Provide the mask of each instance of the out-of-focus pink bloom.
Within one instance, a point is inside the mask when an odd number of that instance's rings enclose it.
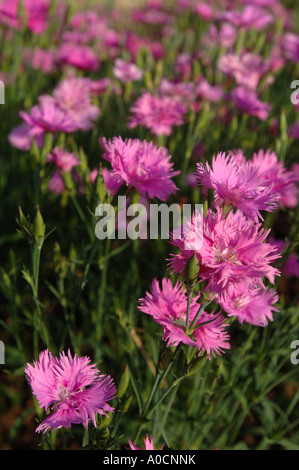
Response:
[[[0,23],[10,26],[16,29],[21,29],[26,18],[27,20],[27,26],[29,30],[38,35],[43,33],[47,27],[49,10],[51,2],[50,0],[22,0],[3,0],[0,4]],[[20,18],[19,14],[21,2],[24,10]]]
[[[229,22],[233,25],[239,28],[248,29],[252,29],[261,30],[265,28],[270,25],[273,21],[273,16],[266,11],[262,8],[254,5],[247,5],[241,10],[231,10],[224,13],[219,14],[218,19],[220,21]]]
[[[66,132],[66,133],[75,131],[77,128],[76,124],[72,118],[60,107],[56,99],[49,95],[41,95],[38,100],[38,104],[33,106],[28,113],[20,110],[20,116],[28,125],[32,127],[32,131],[35,135],[42,134],[45,132]]]
[[[259,286],[250,288],[240,283],[229,287],[225,295],[218,299],[218,302],[222,309],[230,316],[236,316],[241,324],[248,323],[257,326],[265,327],[268,323],[268,321],[273,321],[273,311],[279,311],[279,309],[273,305],[278,301],[278,294],[272,289],[267,289]]]
[[[41,70],[44,74],[48,74],[53,72],[55,69],[55,53],[52,51],[44,49],[38,48],[37,49],[33,51],[33,54],[31,60],[32,68],[35,70]]]
[[[162,290],[156,278],[153,280],[151,286],[151,293],[146,292],[146,297],[139,300],[140,305],[138,307],[142,312],[151,315],[156,322],[163,326],[164,333],[163,340],[166,341],[168,346],[173,345],[177,345],[181,342],[188,345],[196,347],[199,355],[205,350],[208,356],[220,354],[226,349],[230,349],[229,337],[225,330],[224,318],[220,315],[209,313],[202,311],[196,324],[193,334],[194,339],[186,334],[187,308],[187,297],[186,292],[178,281],[173,287],[171,280],[164,278],[162,280]],[[197,301],[198,297],[194,297],[191,301],[190,310],[190,326],[196,315],[200,307]]]
[[[21,150],[28,151],[30,150],[33,140],[35,140],[35,142],[40,149],[43,145],[44,138],[43,134],[38,134],[36,136],[34,132],[32,132],[33,128],[29,125],[25,123],[22,123],[11,130],[8,136],[8,140],[11,145]]]
[[[245,156],[241,159],[231,154],[227,154],[221,152],[213,157],[211,168],[208,162],[205,165],[201,163],[197,163],[197,175],[199,183],[214,190],[214,197],[217,204],[233,205],[243,212],[245,216],[257,222],[258,218],[262,218],[260,211],[264,210],[270,212],[274,210],[278,207],[277,203],[279,197],[274,188],[261,178],[257,167],[250,162],[246,161]]]
[[[113,196],[123,183],[134,186],[143,196],[147,196],[151,199],[156,197],[165,202],[169,196],[178,189],[171,179],[180,173],[179,171],[173,171],[173,164],[166,148],[162,147],[157,147],[153,142],[141,141],[138,139],[128,139],[124,140],[120,137],[115,137],[109,141],[104,138],[99,140],[105,152],[103,158],[110,162],[112,166],[112,170],[103,169],[103,176],[106,186]]]
[[[78,69],[82,70],[93,71],[97,71],[100,65],[100,61],[97,55],[91,47],[72,43],[64,43],[58,48],[56,59],[58,63],[70,65]]]
[[[52,152],[48,154],[46,161],[49,162],[53,163],[60,172],[63,172],[70,173],[73,168],[81,164],[80,160],[77,159],[74,154],[67,152],[66,150],[55,147],[52,151]]]
[[[257,171],[257,175],[265,186],[271,188],[272,192],[279,195],[279,201],[283,206],[292,208],[297,206],[298,202],[298,189],[295,176],[292,170],[287,170],[284,166],[284,161],[279,161],[275,152],[268,150],[265,152],[262,148],[259,151],[254,153],[251,162],[252,167]]]
[[[149,437],[146,433],[146,439],[145,437],[144,442],[145,448],[143,449],[135,445],[131,440],[130,438],[128,441],[129,445],[129,449],[127,450],[155,450],[154,448],[153,439],[150,435]],[[164,446],[164,444],[158,449],[161,450],[162,450]]]
[[[214,24],[210,24],[208,29],[206,33],[202,35],[201,41],[204,46],[209,48],[214,47],[218,47],[220,46],[225,48],[229,48],[234,45],[237,38],[237,32],[235,28],[229,23],[223,23],[218,27]]]
[[[211,21],[214,17],[214,12],[213,8],[210,4],[203,2],[197,2],[194,7],[194,11],[196,15],[207,21]]]
[[[48,410],[51,405],[53,412],[37,427],[36,432],[58,429],[63,427],[70,428],[72,424],[82,424],[87,430],[90,420],[96,428],[95,412],[107,416],[107,412],[111,412],[115,410],[107,403],[115,397],[116,389],[111,376],[101,375],[96,366],[90,363],[90,358],[86,356],[79,357],[76,353],[73,358],[69,350],[67,356],[63,351],[58,357],[54,356],[47,350],[40,353],[38,361],[34,361],[33,365],[27,363],[25,367],[25,374],[34,395],[38,401],[40,407]]]
[[[132,18],[136,23],[140,23],[152,25],[163,25],[172,23],[173,19],[172,15],[164,11],[159,8],[152,8],[154,7],[149,8],[145,7],[145,8],[132,11]]]
[[[184,227],[187,221],[183,223],[182,227],[174,230],[170,242],[179,249],[179,253],[172,255],[169,266],[172,271],[180,275],[184,273],[186,263],[195,251],[200,265],[199,281],[207,281],[207,289],[218,295],[224,294],[229,286],[240,282],[245,286],[252,285],[253,281],[263,286],[263,277],[267,277],[273,285],[275,276],[280,275],[279,270],[271,265],[279,256],[274,247],[265,241],[271,230],[265,231],[260,224],[256,224],[246,218],[240,211],[225,214],[220,207],[215,213],[209,209],[206,215],[197,211],[188,224],[199,241],[198,247],[195,240],[192,245],[193,251],[188,246],[190,236]],[[201,233],[198,232],[201,225]]]
[[[198,97],[211,103],[214,103],[219,101],[225,97],[225,94],[221,86],[215,85],[211,85],[206,79],[202,77],[199,82],[199,83],[196,88],[196,93]]]
[[[104,93],[110,85],[111,84],[111,80],[108,77],[97,80],[90,80],[89,88],[92,95],[98,95]]]
[[[283,276],[288,277],[294,276],[299,278],[299,258],[294,251],[288,257],[281,267]],[[278,253],[282,255],[282,252],[288,248],[288,243],[282,240],[278,240],[273,237],[269,237],[269,243],[274,246]]]
[[[299,36],[293,33],[289,32],[284,34],[281,39],[281,47],[284,54],[286,58],[297,64],[299,60]]]
[[[55,171],[51,177],[48,186],[48,190],[53,193],[56,194],[60,194],[64,191],[65,187],[65,183],[60,173],[61,172]]]
[[[163,78],[160,83],[158,90],[160,96],[168,96],[178,100],[187,105],[191,105],[195,99],[196,95],[195,94],[195,87],[194,83],[190,82],[186,83],[187,82],[172,82],[164,78]]]
[[[299,139],[299,124],[298,122],[294,122],[296,123],[291,124],[288,129],[288,133],[289,137],[296,140],[297,139]]]
[[[95,121],[100,117],[100,109],[91,103],[91,94],[94,84],[89,78],[80,78],[72,76],[68,76],[60,82],[54,90],[53,94],[60,106],[73,122],[75,126],[75,130],[79,130],[87,131],[93,128]]]
[[[136,101],[130,110],[132,115],[129,121],[128,127],[131,129],[137,126],[147,127],[153,134],[160,135],[169,135],[172,133],[173,127],[183,125],[183,117],[187,110],[187,106],[180,102],[180,101],[167,96],[160,97],[145,91]]]
[[[177,57],[174,67],[175,73],[181,76],[183,80],[187,80],[190,78],[192,70],[192,66],[193,60],[190,54],[184,53],[180,53]]]
[[[136,34],[129,32],[126,37],[125,48],[129,51],[133,58],[136,58],[139,52],[140,48],[149,50],[156,61],[164,57],[165,53],[163,46],[160,41],[151,41],[147,38],[140,37]]]
[[[256,117],[263,121],[267,119],[271,110],[271,105],[263,102],[259,100],[255,92],[243,87],[239,86],[231,91],[230,95],[233,102],[238,110],[245,114]]]
[[[114,65],[113,72],[115,77],[119,79],[122,82],[140,81],[142,79],[143,75],[143,70],[140,69],[136,64],[127,62],[119,58],[115,60]]]
[[[93,169],[90,173],[90,181],[92,185],[94,184],[99,172],[97,168]]]
[[[241,55],[237,55],[230,53],[221,56],[218,61],[218,67],[220,71],[229,76],[233,77],[236,82],[236,84],[254,91],[256,90],[262,78],[268,70],[268,65],[264,61],[262,56],[245,51],[243,51]]]

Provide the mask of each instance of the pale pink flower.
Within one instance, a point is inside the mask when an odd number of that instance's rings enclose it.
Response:
[[[136,64],[127,62],[119,58],[115,60],[114,65],[113,72],[115,77],[119,79],[120,81],[125,83],[133,81],[139,81],[142,79],[143,75],[143,70],[140,69]]]
[[[138,307],[142,312],[152,316],[157,323],[163,326],[163,340],[167,342],[167,346],[175,346],[181,343],[196,347],[200,356],[204,350],[209,357],[222,353],[224,349],[230,349],[228,341],[229,337],[225,330],[224,318],[220,315],[202,311],[195,325],[195,328],[192,334],[193,338],[186,333],[187,309],[187,298],[186,291],[181,284],[177,281],[174,287],[170,279],[162,278],[162,288],[160,288],[157,278],[153,280],[151,286],[151,293],[147,292],[146,297],[139,300],[140,305]],[[199,296],[192,298],[190,306],[190,326],[201,306],[197,302]]]
[[[145,91],[137,100],[131,108],[131,116],[128,127],[131,129],[140,126],[147,128],[155,135],[170,135],[172,132],[174,127],[183,125],[184,122],[183,117],[187,110],[187,106],[178,100],[167,96],[160,97]]]
[[[98,140],[105,151],[103,158],[111,163],[112,170],[103,169],[103,177],[106,185],[111,194],[115,194],[122,184],[124,183],[128,186],[132,185],[144,196],[151,198],[157,197],[165,202],[169,196],[178,189],[171,179],[180,173],[179,171],[173,171],[173,164],[166,148],[162,147],[157,147],[153,142],[141,141],[138,139],[126,139],[124,140],[120,137],[115,137],[108,142],[105,138]]]
[[[25,374],[34,395],[38,401],[40,408],[44,408],[46,411],[51,407],[52,413],[48,415],[42,423],[37,427],[36,432],[58,429],[63,427],[71,428],[71,424],[81,424],[87,429],[90,421],[97,427],[95,413],[107,416],[107,412],[111,412],[115,410],[107,403],[115,397],[116,389],[111,376],[101,375],[96,366],[90,363],[90,358],[86,356],[79,357],[76,353],[73,358],[69,350],[67,355],[63,352],[57,357],[53,356],[51,352],[45,350],[40,353],[38,361],[34,361],[33,365],[27,363],[25,367]]]
[[[195,91],[195,87],[194,83],[190,82],[186,83],[187,82],[173,82],[163,78],[160,83],[158,90],[160,96],[168,96],[181,102],[189,106],[194,102],[196,96]]]
[[[214,190],[214,197],[217,204],[233,205],[239,209],[249,218],[255,221],[262,217],[260,211],[266,211],[271,212],[278,207],[277,202],[279,199],[279,195],[274,188],[261,178],[258,167],[249,162],[241,154],[241,157],[236,155],[219,152],[217,156],[213,155],[212,168],[207,161],[206,164],[198,163],[196,172],[199,183]]]

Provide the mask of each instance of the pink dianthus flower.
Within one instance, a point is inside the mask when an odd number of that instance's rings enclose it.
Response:
[[[99,140],[105,152],[103,158],[110,162],[112,166],[112,170],[103,168],[103,177],[106,185],[111,194],[115,194],[122,184],[131,185],[137,189],[142,195],[151,198],[158,198],[165,202],[170,195],[178,189],[171,178],[179,174],[179,171],[173,171],[173,163],[170,162],[171,157],[168,153],[167,149],[163,147],[157,147],[153,142],[141,141],[138,139],[126,139],[124,140],[120,137],[115,137],[109,141],[104,138]]]
[[[72,424],[82,424],[87,430],[90,420],[96,428],[96,420],[95,413],[106,415],[114,409],[107,403],[115,397],[116,389],[113,380],[110,376],[101,375],[96,366],[90,363],[90,359],[87,356],[79,357],[76,353],[73,358],[69,350],[67,355],[63,352],[57,357],[53,356],[51,352],[46,350],[40,353],[38,361],[34,361],[33,365],[27,363],[25,367],[25,374],[34,395],[38,401],[40,408],[45,408],[46,412],[50,407],[53,410],[37,428],[36,432],[58,429],[63,427],[70,428]]]

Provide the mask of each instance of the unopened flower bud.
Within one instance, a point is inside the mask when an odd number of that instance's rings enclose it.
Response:
[[[194,253],[188,260],[185,267],[184,276],[184,282],[188,288],[193,289],[198,279],[199,269],[200,271],[199,262],[199,261],[195,252]]]

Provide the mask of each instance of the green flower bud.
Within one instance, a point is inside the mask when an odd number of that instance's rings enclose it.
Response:
[[[130,376],[128,368],[128,366],[126,366],[125,370],[122,375],[118,386],[118,398],[121,399],[124,395],[128,387],[130,380]]]
[[[194,253],[189,259],[186,264],[184,274],[184,282],[188,288],[193,289],[198,279],[198,276],[200,268],[199,265],[199,261],[195,252]]]

